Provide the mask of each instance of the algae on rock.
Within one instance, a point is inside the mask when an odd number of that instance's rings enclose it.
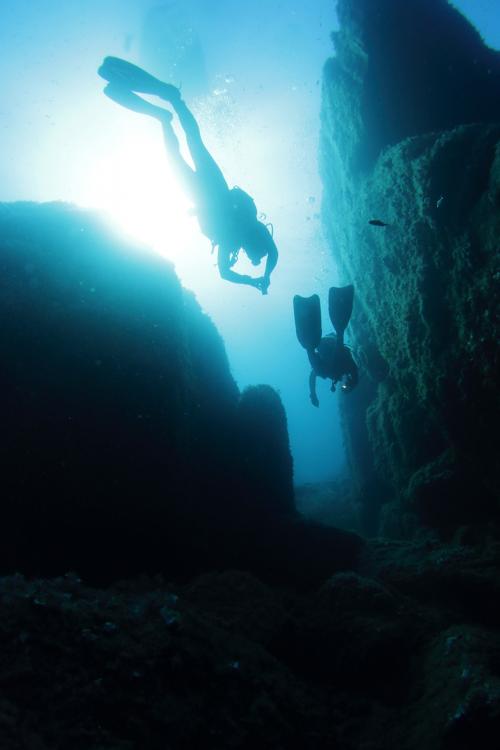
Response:
[[[354,487],[366,503],[366,531],[411,536],[422,523],[448,535],[462,524],[487,522],[498,515],[499,478],[493,439],[500,411],[496,384],[500,370],[499,319],[500,263],[497,250],[500,233],[500,55],[486,48],[468,22],[444,1],[376,2],[339,0],[340,31],[335,35],[336,55],[324,68],[321,161],[324,186],[323,219],[343,283],[355,283],[357,298],[351,333],[365,375],[359,391],[340,403]],[[375,227],[367,223],[377,217],[388,226]],[[425,26],[426,34],[420,37],[413,30]]]

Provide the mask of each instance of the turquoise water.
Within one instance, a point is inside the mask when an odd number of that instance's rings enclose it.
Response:
[[[173,261],[182,283],[193,291],[222,334],[233,374],[240,388],[265,382],[278,389],[286,408],[297,483],[332,479],[343,470],[344,456],[337,414],[337,395],[329,394],[327,383],[319,383],[320,408],[316,410],[309,403],[307,387],[309,365],[295,338],[291,309],[292,295],[319,293],[325,305],[328,286],[350,280],[339,279],[320,224],[321,186],[317,169],[321,68],[331,51],[330,33],[337,23],[332,0],[244,3],[232,0],[157,3],[140,0],[75,1],[62,4],[57,0],[3,0],[0,11],[1,74],[5,84],[0,115],[3,148],[0,157],[0,200],[66,200],[108,213],[118,230],[131,235]],[[181,86],[200,123],[206,142],[222,168],[229,183],[239,185],[253,194],[259,210],[273,223],[280,256],[268,297],[262,297],[253,289],[233,286],[219,278],[208,240],[201,235],[170,172],[157,123],[120,109],[102,95],[102,83],[95,71],[105,54],[128,58]],[[476,23],[488,44],[500,46],[500,14],[497,0],[463,0],[454,4]]]

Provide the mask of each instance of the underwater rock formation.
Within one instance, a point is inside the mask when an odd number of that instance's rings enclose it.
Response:
[[[500,725],[499,544],[475,548],[435,543],[385,542],[368,542],[361,569],[331,576],[311,593],[273,587],[241,571],[208,572],[184,585],[161,578],[143,576],[105,589],[88,587],[74,572],[51,580],[27,579],[19,574],[0,578],[0,744],[3,750],[30,748],[129,748],[135,750],[162,748],[328,750],[394,750],[471,750],[493,746]]]
[[[336,56],[327,62],[325,74],[328,85],[327,96],[336,106],[330,113],[335,130],[335,138],[342,151],[342,158],[349,167],[365,169],[371,167],[383,148],[398,143],[408,137],[436,131],[449,130],[460,124],[498,121],[500,117],[500,61],[498,53],[485,46],[477,30],[445,0],[383,0],[374,4],[371,0],[339,0],[337,6],[340,29],[333,34]]]
[[[232,377],[221,338],[192,295],[183,290],[169,262],[116,236],[96,215],[69,205],[20,203],[0,205],[0,343],[2,362],[0,379],[3,420],[2,459],[2,521],[0,533],[0,572],[20,571],[29,574],[61,574],[70,569],[99,584],[140,573],[161,571],[179,579],[204,570],[233,567],[251,570],[266,578],[290,578],[307,583],[352,565],[361,547],[359,537],[303,523],[295,512],[292,484],[292,467],[285,413],[277,393],[264,385],[240,395]]]
[[[337,56],[326,64],[324,74],[321,157],[324,192],[323,218],[342,282],[355,284],[357,299],[351,328],[352,342],[365,375],[359,389],[341,402],[346,447],[356,492],[364,500],[366,532],[412,537],[423,525],[448,537],[463,525],[479,526],[498,521],[499,477],[494,436],[498,428],[499,321],[500,153],[500,54],[487,48],[467,21],[444,0],[380,0],[338,0],[340,27],[334,38]],[[368,224],[374,218],[383,220],[387,227]]]
[[[278,394],[269,386],[261,385],[248,388],[243,392],[238,408],[238,419],[241,426],[241,440],[239,448],[240,463],[238,473],[239,479],[249,491],[253,508],[258,509],[259,514],[265,514],[271,507],[274,514],[278,508],[281,514],[293,514],[295,507],[292,477],[293,466],[289,443],[286,415]],[[273,498],[272,505],[269,501],[269,495]]]
[[[175,536],[165,538],[165,524],[189,525],[190,502],[202,492],[208,503],[219,492],[222,469],[220,460],[238,402],[238,391],[230,374],[222,341],[194,300],[183,291],[169,263],[120,239],[93,214],[62,204],[9,204],[1,206],[1,346],[3,361],[1,380],[4,422],[7,501],[4,508],[2,567],[33,571],[59,571],[73,559],[72,568],[106,576],[136,570],[142,557],[147,570],[161,558],[180,561],[185,555],[185,539],[177,549]]]

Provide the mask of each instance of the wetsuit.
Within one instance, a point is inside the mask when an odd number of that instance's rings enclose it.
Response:
[[[253,286],[265,294],[270,281],[270,274],[276,265],[278,256],[277,248],[267,228],[254,217],[247,216],[237,201],[237,189],[230,190],[220,169],[204,144],[195,118],[181,97],[179,89],[169,84],[165,84],[134,65],[118,58],[106,58],[98,73],[109,82],[105,89],[105,94],[121,105],[134,111],[152,116],[161,122],[167,151],[172,165],[186,192],[193,201],[201,230],[218,249],[218,267],[222,277],[233,282]],[[171,104],[185,133],[187,143],[195,168],[191,167],[182,157],[178,140],[171,123],[172,117],[170,111],[154,105],[138,96],[135,91],[159,96]],[[241,247],[256,266],[267,255],[265,274],[259,278],[236,273],[231,268]]]
[[[316,351],[311,349],[307,351],[308,358],[312,368],[309,379],[310,395],[311,401],[316,407],[319,403],[316,392],[316,377],[331,378],[332,382],[331,390],[335,391],[336,384],[345,378],[342,388],[346,390],[351,390],[358,384],[358,368],[352,356],[351,350],[342,343],[338,342],[336,335],[332,333],[322,338]]]

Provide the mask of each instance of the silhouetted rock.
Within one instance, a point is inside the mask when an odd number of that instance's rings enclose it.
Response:
[[[322,171],[325,188],[323,217],[342,282],[356,285],[356,303],[350,332],[364,376],[359,389],[340,401],[348,455],[355,490],[364,503],[364,529],[372,535],[379,531],[397,537],[413,536],[424,525],[449,538],[462,524],[477,526],[499,518],[500,479],[494,437],[500,415],[497,383],[500,366],[498,343],[500,274],[497,249],[500,232],[500,54],[485,47],[475,29],[444,0],[383,0],[374,4],[366,0],[339,1],[340,30],[335,37],[337,57],[325,67],[322,136]],[[374,216],[383,220],[387,227],[369,225]]]
[[[3,416],[2,522],[0,532],[0,572],[21,571],[30,574],[60,574],[71,568],[89,580],[100,584],[137,574],[162,571],[179,580],[210,569],[238,568],[255,572],[266,580],[309,586],[356,563],[362,544],[359,537],[302,522],[295,512],[292,481],[292,466],[285,413],[278,395],[269,386],[257,386],[240,395],[232,378],[220,335],[190,293],[182,289],[172,267],[164,260],[121,239],[91,213],[61,204],[11,204],[0,206],[0,295],[2,368],[0,382]]]
[[[367,544],[360,571],[334,575],[315,590],[302,592],[266,585],[250,574],[235,570],[205,574],[184,585],[144,576],[103,589],[90,588],[73,573],[50,580],[28,580],[20,575],[0,578],[0,743],[3,750],[24,747],[174,749],[284,748],[292,750],[352,750],[363,747],[372,750],[473,750],[490,745],[498,730],[500,685],[500,643],[498,633],[499,545],[468,546],[380,541]]]
[[[17,576],[0,580],[0,613],[2,620],[2,660],[0,664],[0,740],[3,750],[14,750],[19,747],[130,748],[149,750],[162,747],[177,750],[192,748],[285,748],[292,750],[316,750],[319,738],[334,735],[325,702],[318,706],[314,689],[299,679],[253,638],[253,633],[224,619],[225,607],[207,608],[189,601],[182,590],[147,578],[104,591],[86,588],[73,577],[33,582]],[[252,592],[260,585],[248,578],[244,585]],[[260,587],[265,596],[275,601],[273,592]],[[251,619],[255,599],[245,608]]]
[[[238,408],[238,420],[240,435],[238,475],[250,497],[249,501],[260,514],[293,514],[295,510],[292,476],[293,472],[293,464],[289,445],[286,415],[278,394],[269,386],[261,385],[248,388],[242,393]]]
[[[338,573],[326,582],[307,602],[307,608],[298,615],[292,632],[280,639],[281,657],[292,663],[298,673],[329,685],[337,691],[358,690],[389,702],[400,700],[406,689],[411,643],[415,641],[417,630],[412,620],[413,608],[402,598],[375,581],[352,573]]]
[[[328,103],[330,134],[349,168],[366,168],[371,166],[384,147],[394,145],[408,137],[435,131],[451,130],[458,125],[481,122],[494,122],[500,120],[500,54],[485,46],[479,34],[463,16],[445,0],[381,0],[375,3],[370,0],[339,0],[337,7],[340,29],[333,34],[336,56],[327,63],[325,70],[325,96]]]
[[[1,568],[59,572],[70,567],[104,580],[139,570],[154,570],[170,562],[178,569],[199,565],[196,536],[187,554],[187,527],[220,492],[224,467],[221,460],[232,428],[239,394],[230,374],[222,340],[190,295],[183,291],[169,263],[119,238],[94,215],[63,204],[13,204],[1,206],[1,303],[3,323],[0,336],[2,354],[1,395],[4,414],[5,462]],[[166,533],[173,524],[178,533]]]

